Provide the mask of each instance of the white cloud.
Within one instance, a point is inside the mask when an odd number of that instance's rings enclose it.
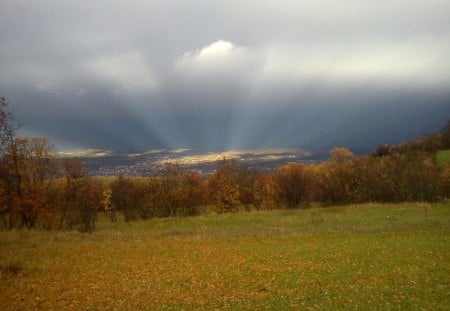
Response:
[[[318,46],[306,48],[301,46],[277,46],[266,49],[265,65],[261,73],[264,81],[278,80],[282,79],[302,82],[315,81],[319,80],[325,83],[352,84],[371,82],[376,84],[411,85],[433,86],[442,88],[450,83],[450,62],[447,55],[432,41],[424,40],[423,41],[396,43],[398,44],[374,42],[349,45],[340,45]]]
[[[198,61],[199,60],[207,60],[213,58],[222,57],[226,56],[230,54],[234,48],[234,46],[231,42],[222,40],[219,40],[201,49],[197,56]]]
[[[238,72],[243,68],[253,67],[257,60],[249,49],[232,43],[232,42],[224,40],[218,40],[200,49],[186,52],[179,58],[175,60],[174,69],[177,74],[197,75],[212,74],[216,76],[233,74]]]
[[[260,90],[279,88],[281,83],[286,86],[290,85],[294,87],[316,81],[326,84],[337,85],[344,84],[356,86],[360,83],[371,83],[375,86],[406,86],[410,85],[426,87],[442,88],[450,83],[450,63],[446,54],[442,49],[442,43],[426,39],[393,43],[388,41],[362,42],[355,44],[334,44],[307,46],[300,43],[292,44],[275,44],[270,46],[250,47],[243,47],[236,45],[229,41],[219,40],[199,49],[187,52],[175,61],[174,71],[177,76],[193,81],[192,78],[200,79],[202,83],[206,81],[232,78],[236,86],[244,84]]]

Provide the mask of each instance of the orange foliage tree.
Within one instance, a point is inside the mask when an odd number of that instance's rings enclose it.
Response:
[[[238,165],[236,161],[223,159],[219,164],[218,167],[212,176],[208,180],[209,191],[211,200],[215,205],[217,213],[221,214],[228,212],[237,212],[241,203],[239,200],[240,196],[238,181],[239,171]]]
[[[29,138],[27,137],[16,137],[3,158],[1,169],[4,205],[8,207],[9,225],[11,227],[17,226],[31,228],[35,226],[40,217],[48,221],[48,217],[52,212],[49,210],[50,206],[50,198],[51,178],[55,177],[57,173],[56,166],[53,155],[53,147],[46,138],[38,137]]]

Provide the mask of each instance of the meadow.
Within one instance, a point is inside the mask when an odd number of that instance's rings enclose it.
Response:
[[[405,203],[401,204],[367,204],[325,208],[317,206],[308,209],[255,211],[217,215],[213,212],[194,217],[152,219],[144,221],[111,223],[101,216],[95,231],[91,233],[68,231],[13,230],[0,232],[0,310],[212,310],[216,309],[243,310],[265,309],[278,310],[448,310],[450,303],[450,204]]]

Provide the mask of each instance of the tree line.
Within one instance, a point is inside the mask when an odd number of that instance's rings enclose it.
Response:
[[[25,137],[16,135],[17,128],[12,123],[12,115],[8,110],[8,102],[5,97],[0,97],[0,228],[6,229],[19,228],[67,229],[85,231],[93,230],[97,215],[98,208],[101,203],[102,186],[90,177],[86,168],[83,164],[77,161],[68,159],[58,159],[55,155],[55,149],[46,137]]]
[[[90,231],[94,229],[99,211],[115,223],[121,216],[126,222],[156,217],[193,216],[212,208],[219,214],[254,209],[308,208],[313,201],[326,206],[362,203],[366,202],[441,201],[450,197],[450,163],[439,163],[436,158],[439,150],[450,149],[450,122],[438,133],[396,146],[381,145],[373,153],[363,156],[354,156],[350,150],[343,148],[334,148],[330,153],[330,160],[313,164],[291,163],[282,166],[273,172],[262,172],[252,168],[242,167],[236,161],[224,159],[218,162],[215,172],[209,177],[202,176],[196,172],[186,171],[179,166],[171,164],[160,175],[144,178],[118,176],[111,179],[91,178],[87,169],[80,161],[56,158],[54,148],[46,137],[17,137],[15,127],[11,124],[12,116],[8,111],[8,103],[5,97],[0,97],[0,227],[4,229],[25,228]]]

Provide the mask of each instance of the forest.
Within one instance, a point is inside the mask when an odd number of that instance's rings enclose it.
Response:
[[[331,206],[373,202],[382,203],[417,202],[437,202],[447,200],[450,196],[450,120],[440,131],[397,146],[381,145],[372,153],[357,157],[347,148],[337,147],[331,150],[329,160],[318,163],[306,164],[295,162],[280,167],[274,172],[262,172],[251,168],[241,167],[237,161],[224,159],[218,162],[215,172],[207,177],[173,164],[168,164],[162,173],[154,176],[141,178],[121,176],[110,178],[98,178],[90,175],[87,168],[80,161],[58,158],[51,142],[46,137],[24,137],[16,134],[17,128],[13,123],[13,116],[9,111],[7,99],[2,96],[0,104],[0,229],[33,228],[49,230],[77,230],[86,232],[94,230],[98,214],[103,213],[114,223],[123,218],[126,222],[153,218],[197,215],[211,209],[220,214],[233,212],[266,209],[290,209],[307,208],[314,202],[324,206]]]

